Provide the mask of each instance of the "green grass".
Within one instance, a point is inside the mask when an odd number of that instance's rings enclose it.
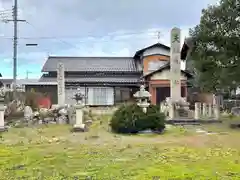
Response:
[[[108,130],[106,123],[100,124],[96,122],[88,133],[69,133],[70,126],[65,126],[53,125],[46,127],[14,129],[1,135],[0,154],[0,179],[7,180],[20,178],[35,179],[59,180],[64,177],[70,178],[75,176],[79,179],[84,179],[91,176],[93,179],[140,180],[150,180],[154,177],[166,180],[172,179],[179,180],[193,179],[196,180],[217,179],[230,180],[239,179],[240,175],[240,148],[239,139],[240,131],[229,130],[227,134],[218,134],[214,135],[198,134],[191,131],[176,127],[171,129],[162,135],[143,135],[127,136],[111,134]],[[226,127],[214,125],[219,132],[228,130]],[[213,128],[204,126],[204,128]]]

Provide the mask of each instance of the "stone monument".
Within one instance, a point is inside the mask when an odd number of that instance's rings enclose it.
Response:
[[[57,74],[57,80],[58,86],[57,84],[58,94],[58,105],[63,106],[65,105],[65,77],[64,72],[65,74],[64,65],[63,63],[58,63]]]
[[[76,119],[75,123],[73,127],[73,132],[84,132],[86,131],[86,127],[84,123],[83,125],[83,120],[84,114],[83,110],[84,106],[83,101],[84,96],[80,91],[80,89],[77,90],[79,91],[75,94],[74,98],[76,101],[75,107],[76,113]]]
[[[1,88],[0,91],[0,132],[6,131],[8,129],[5,127],[4,114],[6,107],[4,105],[4,100],[6,92],[6,89],[5,88]]]
[[[171,42],[170,61],[170,91],[171,101],[173,102],[177,102],[181,100],[181,70],[180,51],[180,29],[178,28],[173,28],[171,31]]]
[[[171,35],[170,39],[171,41],[170,60],[170,97],[167,102],[168,109],[169,113],[169,119],[173,119],[176,116],[177,112],[177,107],[178,109],[183,107],[184,111],[188,111],[189,107],[189,103],[186,102],[186,99],[181,97],[181,67],[180,50],[180,46],[181,32],[179,28],[173,28],[171,31]]]

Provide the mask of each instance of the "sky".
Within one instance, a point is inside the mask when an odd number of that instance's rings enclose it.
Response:
[[[133,56],[136,51],[143,48],[159,42],[169,46],[170,34],[170,30],[174,27],[180,27],[182,34],[181,38],[183,43],[184,38],[188,36],[189,28],[193,27],[199,23],[202,9],[211,4],[215,4],[219,0],[169,0],[167,1],[155,0],[69,0],[19,0],[18,18],[22,20],[26,20],[26,22],[19,22],[18,29],[19,40],[18,41],[18,67],[17,78],[26,78],[27,70],[30,78],[36,78],[41,76],[41,68],[49,55],[70,56]],[[11,22],[6,23],[5,19],[12,19],[12,14],[11,9],[13,4],[13,0],[0,0],[0,60],[1,62],[0,71],[5,78],[12,78],[12,57],[13,51],[12,47],[13,23]],[[37,46],[25,46],[30,43],[37,44]],[[160,37],[158,40],[158,32],[160,32]]]

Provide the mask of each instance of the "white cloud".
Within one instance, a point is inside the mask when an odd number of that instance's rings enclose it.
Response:
[[[161,32],[160,42],[169,46],[170,34],[170,29],[174,26],[179,26],[182,30],[182,42],[188,33],[188,29],[198,23],[201,13],[201,9],[206,7],[210,3],[216,2],[216,0],[204,0],[193,2],[189,0],[178,1],[174,0],[165,1],[153,0],[142,0],[140,4],[139,1],[135,0],[128,1],[124,0],[120,1],[104,0],[99,1],[87,0],[73,0],[69,1],[63,0],[53,0],[49,1],[45,0],[21,0],[19,3],[19,19],[26,19],[30,24],[23,23],[19,23],[19,45],[18,52],[19,70],[22,74],[33,65],[40,70],[45,58],[48,54],[53,55],[88,56],[128,56],[133,55],[135,51],[157,42],[157,31]],[[0,22],[0,58],[4,60],[6,66],[12,62],[12,39],[5,37],[12,37],[12,23],[5,24]],[[12,0],[2,0],[0,3],[0,9],[12,9]],[[38,43],[37,47],[33,48],[24,46],[27,43]],[[12,12],[7,10],[6,15],[11,18]],[[4,67],[0,67],[0,72],[5,72]],[[20,37],[30,37],[30,39],[23,39]],[[9,71],[8,75],[12,73],[11,67]],[[50,39],[41,37],[55,37]],[[1,37],[3,34],[5,38]]]

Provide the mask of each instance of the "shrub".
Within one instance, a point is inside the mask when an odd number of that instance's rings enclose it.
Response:
[[[140,107],[135,104],[128,104],[126,105],[122,105],[119,109],[115,111],[110,122],[110,126],[111,126],[113,132],[118,133],[137,133],[144,130],[151,129],[151,130],[161,132],[165,127],[165,115],[159,111],[159,107],[154,105],[150,105],[147,110],[147,113],[144,113]]]

